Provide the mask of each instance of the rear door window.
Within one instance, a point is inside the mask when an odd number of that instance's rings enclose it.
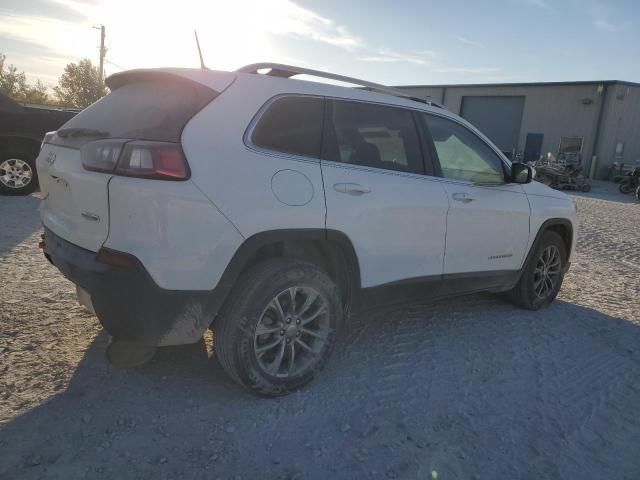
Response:
[[[295,96],[285,96],[277,99],[267,107],[266,111],[262,114],[253,130],[251,140],[253,144],[259,147],[284,153],[316,158],[320,156],[324,107],[324,99],[315,97]]]
[[[399,108],[351,101],[333,100],[328,109],[330,120],[327,124],[323,159],[389,170],[417,173],[424,173],[421,147],[412,111]]]

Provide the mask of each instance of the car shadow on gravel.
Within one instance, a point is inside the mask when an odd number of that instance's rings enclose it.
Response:
[[[440,478],[636,478],[640,472],[640,430],[636,406],[640,405],[640,328],[632,322],[558,300],[544,312],[524,312],[484,294],[451,301],[402,305],[359,312],[346,329],[331,363],[311,385],[289,396],[276,399],[257,398],[237,387],[224,373],[207,346],[211,339],[190,346],[163,348],[149,365],[136,370],[120,370],[108,365],[103,355],[108,339],[103,332],[94,339],[64,391],[0,428],[0,478],[284,478],[430,478],[435,470]]]
[[[0,211],[18,213],[17,215],[0,215],[0,257],[6,254],[35,232],[42,228],[41,221],[38,212],[38,208],[41,200],[35,196],[8,196],[0,195]]]

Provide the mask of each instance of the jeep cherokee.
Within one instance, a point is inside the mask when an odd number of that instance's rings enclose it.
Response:
[[[569,265],[576,238],[576,210],[569,197],[532,180],[531,167],[510,161],[476,128],[433,102],[409,97],[405,92],[356,79],[278,64],[256,64],[231,72],[185,69],[132,70],[113,75],[106,81],[112,92],[47,136],[36,163],[44,196],[40,211],[45,230],[42,246],[50,261],[77,286],[79,300],[93,310],[112,339],[112,360],[123,350],[133,363],[149,358],[156,346],[197,343],[207,328],[215,330],[215,353],[227,373],[238,383],[262,395],[282,395],[307,383],[326,363],[351,306],[365,294],[400,285],[420,286],[422,297],[443,297],[482,291],[503,292],[523,308],[540,309],[555,299]],[[349,82],[366,88],[353,88],[293,79],[299,73]],[[131,344],[141,357],[131,360]]]

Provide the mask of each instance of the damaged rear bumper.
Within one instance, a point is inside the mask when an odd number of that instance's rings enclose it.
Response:
[[[94,310],[103,327],[112,336],[155,346],[186,344],[197,342],[211,323],[223,300],[218,291],[195,291],[167,290],[160,288],[150,276],[142,264],[134,257],[129,257],[130,263],[126,265],[112,265],[98,261],[98,255],[75,245],[61,238],[46,227],[42,246],[47,257],[67,278],[89,293]]]

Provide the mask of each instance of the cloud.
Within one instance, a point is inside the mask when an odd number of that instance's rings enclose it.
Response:
[[[493,67],[437,67],[432,70],[438,73],[450,73],[473,74],[482,74],[502,72],[502,68]]]
[[[374,48],[368,45],[363,38],[353,34],[344,26],[338,24],[331,19],[320,15],[312,10],[302,7],[290,0],[276,0],[275,4],[272,2],[268,4],[268,9],[264,11],[262,16],[266,25],[270,25],[268,28],[270,33],[289,36],[298,36],[339,48],[358,55],[358,60],[366,62],[385,63],[406,63],[416,65],[425,65],[429,63],[429,59],[435,56],[434,51],[422,50],[407,52],[402,52],[386,48]],[[269,19],[272,12],[278,13]],[[267,5],[267,2],[261,2],[260,5]]]
[[[0,45],[2,45],[2,52],[7,54],[6,63],[15,65],[19,71],[26,71],[28,82],[32,83],[39,79],[49,85],[57,83],[59,67],[73,60],[46,46],[36,43],[25,41],[0,34]],[[14,52],[19,52],[18,56]]]
[[[544,10],[548,12],[552,12],[555,10],[544,0],[518,0],[519,2],[520,3],[533,7],[539,8]]]
[[[593,22],[594,27],[599,30],[607,32],[615,32],[617,31],[617,27],[607,20],[605,19],[595,19]]]
[[[170,65],[184,67],[198,65],[194,53],[192,30],[197,28],[208,66],[225,70],[271,57],[281,57],[275,42],[279,37],[291,44],[301,43],[299,50],[316,51],[309,43],[314,43],[345,52],[351,59],[386,64],[429,66],[434,64],[435,52],[418,48],[405,51],[367,43],[365,39],[334,19],[301,5],[295,0],[239,0],[221,3],[204,0],[181,0],[180,8],[176,9],[174,3],[166,0],[33,0],[40,8],[20,7],[19,0],[7,0],[13,8],[0,7],[0,37],[13,40],[10,46],[4,41],[5,51],[16,64],[21,63],[28,73],[52,79],[60,74],[65,63],[85,57],[97,60],[99,35],[92,27],[101,22],[107,27],[107,72],[121,69]],[[46,61],[26,45],[49,49],[48,58],[60,57],[59,63]]]
[[[485,45],[477,41],[472,40],[467,38],[463,36],[456,36],[457,40],[462,43],[472,46],[480,48],[485,48]]]
[[[389,49],[380,49],[375,51],[366,53],[358,58],[359,60],[367,62],[392,63],[404,62],[416,65],[423,65],[430,64],[432,58],[436,56],[435,52],[428,50],[423,50],[410,53],[405,53],[399,52]]]
[[[351,51],[364,46],[364,40],[350,33],[346,27],[337,24],[331,19],[324,17],[309,9],[302,7],[290,0],[277,0],[273,2],[249,2],[252,7],[257,7],[265,25],[269,32],[274,34],[298,36]]]
[[[609,10],[604,4],[595,3],[590,7],[589,11],[592,21],[592,23],[595,29],[604,32],[618,32],[618,27],[610,18],[610,14]]]
[[[15,15],[0,9],[0,35],[28,44],[38,45],[46,48],[60,56],[71,57],[86,55],[89,51],[93,52],[93,44],[89,50],[85,46],[90,42],[95,41],[95,36],[87,26],[77,21],[69,21],[38,15]]]

